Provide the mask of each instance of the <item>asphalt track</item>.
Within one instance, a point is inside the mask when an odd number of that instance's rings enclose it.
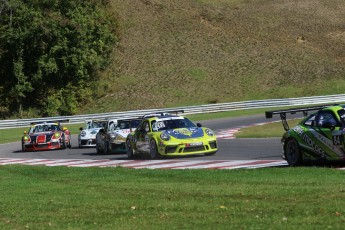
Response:
[[[263,115],[256,115],[254,116],[250,116],[234,118],[228,118],[204,121],[200,121],[204,127],[208,127],[215,131],[218,137],[218,144],[219,150],[214,156],[201,156],[183,157],[182,159],[187,161],[202,160],[281,160],[281,151],[280,138],[241,139],[235,139],[231,136],[233,131],[235,131],[243,127],[251,126],[260,123],[280,120],[277,118],[267,120]],[[79,159],[100,160],[104,159],[111,160],[127,160],[127,156],[124,154],[97,155],[95,148],[77,148],[77,137],[75,134],[72,138],[72,148],[64,150],[43,151],[33,152],[22,152],[20,142],[5,144],[0,145],[0,158],[42,159]]]

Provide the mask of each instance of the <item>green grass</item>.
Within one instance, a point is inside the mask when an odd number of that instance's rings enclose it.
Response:
[[[268,124],[254,126],[240,129],[241,130],[237,133],[235,135],[236,138],[263,138],[278,137],[282,137],[285,131],[281,122],[276,122],[272,123],[268,123]],[[290,128],[294,127],[297,123],[301,121],[300,119],[296,119],[292,120],[288,120],[288,123]]]
[[[305,2],[290,0],[263,0],[259,1],[237,0],[178,0],[174,1],[156,0],[141,0],[134,4],[132,0],[113,0],[111,8],[118,21],[118,31],[119,42],[113,53],[111,66],[103,72],[94,101],[81,108],[79,113],[95,113],[154,108],[162,108],[215,103],[274,98],[282,98],[337,94],[342,94],[345,90],[344,68],[345,64],[344,52],[345,48],[343,26],[345,22],[345,11],[343,0],[331,0],[327,1],[313,0]]]
[[[345,222],[344,196],[345,192],[344,179],[344,171],[328,168],[278,168],[250,170],[155,170],[145,169],[139,170],[120,168],[78,168],[27,166],[0,166],[0,173],[0,205],[0,229],[7,229],[197,229],[342,229]]]

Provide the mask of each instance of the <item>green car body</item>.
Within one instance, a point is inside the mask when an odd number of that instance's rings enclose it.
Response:
[[[217,153],[217,143],[216,136],[211,129],[202,127],[200,124],[195,125],[194,123],[187,118],[180,116],[167,114],[163,114],[146,115],[143,119],[136,130],[127,136],[126,145],[128,158],[133,158],[139,155],[148,155],[152,160],[164,156],[183,156],[199,154],[211,155]]]
[[[296,126],[290,129],[287,128],[281,140],[283,148],[283,157],[289,165],[294,166],[300,165],[307,162],[345,162],[345,143],[344,139],[345,129],[345,105],[336,105],[332,106],[315,107],[315,109],[311,108],[307,109],[308,111],[313,110],[318,110],[307,116]],[[278,114],[284,115],[288,112],[296,113],[301,111],[305,112],[302,107],[298,109],[280,111],[274,111]]]

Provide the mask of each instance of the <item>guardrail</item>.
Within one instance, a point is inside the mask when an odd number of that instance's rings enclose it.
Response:
[[[320,96],[294,98],[277,99],[259,100],[226,103],[211,104],[194,106],[182,107],[159,109],[138,110],[132,111],[115,112],[96,114],[90,114],[70,116],[49,117],[41,118],[22,119],[12,120],[0,120],[0,129],[20,127],[28,126],[32,123],[37,122],[41,122],[55,120],[68,120],[72,123],[83,123],[85,120],[114,118],[115,119],[126,118],[133,118],[141,116],[145,114],[159,112],[163,111],[166,112],[177,110],[184,110],[184,114],[188,115],[189,114],[212,113],[217,112],[239,110],[266,108],[274,107],[297,106],[305,105],[338,103],[345,102],[345,94],[340,94],[336,95]]]

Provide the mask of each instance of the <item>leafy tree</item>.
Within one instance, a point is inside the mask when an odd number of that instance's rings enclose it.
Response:
[[[6,107],[12,112],[17,112],[32,107],[39,108],[43,115],[47,116],[62,115],[69,115],[75,113],[80,103],[86,102],[92,93],[92,87],[99,77],[98,73],[107,66],[111,52],[116,41],[115,30],[116,20],[107,11],[108,1],[76,0],[0,0],[0,73],[1,77],[0,88],[0,106]]]

